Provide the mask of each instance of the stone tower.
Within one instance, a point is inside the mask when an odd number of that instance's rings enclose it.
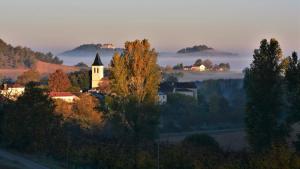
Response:
[[[101,61],[99,54],[97,53],[94,61],[92,65],[92,81],[91,86],[92,88],[96,88],[100,86],[99,85],[101,81],[101,80],[104,76],[104,67]]]

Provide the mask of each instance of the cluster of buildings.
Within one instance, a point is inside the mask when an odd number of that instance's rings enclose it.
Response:
[[[201,72],[206,71],[206,69],[205,65],[201,64],[200,66],[194,66],[196,65],[192,66],[185,66],[184,65],[183,70],[190,71],[200,71]]]
[[[193,97],[197,100],[197,87],[195,83],[193,82],[179,82],[173,83],[163,82],[165,83],[161,83],[158,95],[159,99],[159,104],[165,104],[167,101],[167,95],[171,93],[177,93]],[[89,90],[89,92],[96,96],[97,96],[98,91],[97,90],[100,86],[108,80],[104,77],[104,66],[102,62],[98,53],[97,53],[91,68],[92,73],[91,74],[91,90]],[[4,84],[0,89],[0,94],[10,99],[15,100],[25,92],[25,86],[24,86],[17,84]],[[60,99],[66,102],[71,103],[72,103],[80,98],[74,94],[70,92],[49,92],[48,95],[53,99]],[[202,70],[206,68],[201,67],[202,65],[196,69]]]

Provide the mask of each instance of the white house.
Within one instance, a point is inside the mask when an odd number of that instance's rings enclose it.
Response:
[[[3,84],[3,85],[0,89],[0,94],[7,98],[12,100],[16,100],[19,96],[23,95],[25,91],[25,87],[19,84]]]
[[[50,92],[49,95],[51,98],[55,100],[58,99],[62,100],[69,103],[73,103],[74,101],[79,100],[79,97],[78,97],[70,92]]]
[[[206,69],[206,68],[203,64],[199,66],[192,66],[191,70],[196,71],[205,71]]]

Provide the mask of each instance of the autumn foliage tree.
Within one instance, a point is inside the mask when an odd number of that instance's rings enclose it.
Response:
[[[102,120],[102,114],[99,110],[100,103],[99,102],[96,98],[90,95],[86,94],[81,94],[83,95],[80,95],[78,100],[77,100],[73,103],[68,103],[64,101],[59,99],[55,100],[55,113],[59,115],[62,115],[65,121],[71,121],[76,122],[80,126],[83,128],[89,128],[94,126],[98,126],[101,124]]]
[[[25,85],[26,84],[30,82],[36,82],[40,81],[40,73],[38,71],[31,69],[27,71],[22,74],[23,75],[18,76],[17,81],[17,83]]]
[[[137,155],[139,143],[143,140],[150,140],[154,138],[157,130],[159,116],[159,112],[156,106],[159,83],[160,83],[160,70],[157,64],[157,52],[150,47],[150,43],[146,40],[141,41],[137,40],[132,42],[126,42],[124,51],[121,55],[117,53],[113,56],[111,64],[111,74],[110,78],[111,82],[111,92],[116,96],[111,100],[109,117],[113,118],[117,125],[116,126],[122,127],[117,131],[125,131],[124,135],[132,141],[136,146],[134,151],[135,157],[135,164],[134,168],[138,168],[137,163],[139,159]]]
[[[48,82],[49,87],[51,91],[58,92],[67,91],[71,86],[71,84],[67,75],[60,69],[59,69],[54,72],[55,73],[50,74]]]
[[[121,54],[116,53],[113,57],[111,65],[111,85],[112,92],[116,93],[119,96],[125,97],[130,96],[134,96],[137,100],[140,103],[145,101],[154,102],[156,101],[158,88],[160,81],[160,73],[159,68],[157,64],[157,52],[153,49],[151,49],[148,40],[141,41],[137,40],[133,42],[125,42],[125,48],[124,53],[120,55]]]

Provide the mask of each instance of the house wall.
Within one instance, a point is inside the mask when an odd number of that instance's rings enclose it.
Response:
[[[17,88],[9,88],[6,90],[0,90],[0,94],[10,99],[16,100],[14,99],[16,99],[20,96],[23,95],[24,91],[25,93],[25,88],[23,87],[19,87]]]
[[[54,96],[56,97],[52,97],[52,99],[59,99],[69,103],[73,103],[76,99],[76,97],[74,96]]]

